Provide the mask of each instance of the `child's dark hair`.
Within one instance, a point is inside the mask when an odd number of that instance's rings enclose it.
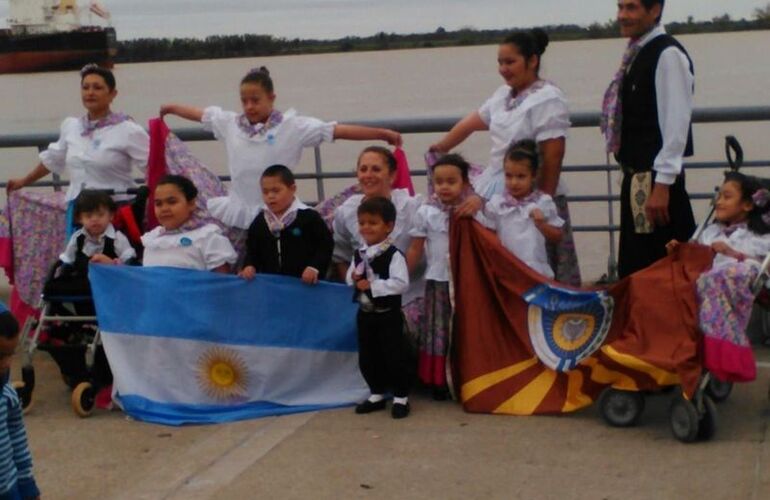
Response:
[[[198,194],[198,190],[192,181],[186,177],[179,175],[165,175],[157,184],[157,186],[168,184],[177,186],[184,195],[187,202],[194,200]]]
[[[0,313],[0,337],[7,339],[13,339],[18,335],[19,331],[19,326],[17,321],[13,315],[7,310]]]
[[[363,214],[378,216],[382,218],[383,222],[388,223],[395,222],[396,218],[396,209],[393,203],[389,199],[382,197],[373,197],[365,200],[358,206],[357,215],[359,216]]]
[[[103,191],[95,190],[82,190],[77,197],[75,201],[73,215],[76,220],[82,215],[86,213],[93,212],[101,208],[107,209],[110,213],[114,213],[117,209],[117,205],[110,195]]]
[[[753,207],[749,213],[747,223],[749,230],[760,235],[770,233],[770,193],[760,180],[755,177],[746,175],[735,171],[725,172],[724,182],[734,182],[738,185],[741,192],[741,200],[752,203]]]
[[[252,69],[241,79],[241,85],[251,83],[260,85],[266,92],[271,93],[275,92],[272,77],[271,79],[269,70],[264,66],[259,66],[261,67]]]
[[[116,80],[111,70],[100,66],[94,63],[91,63],[86,65],[80,70],[81,81],[81,85],[86,76],[93,74],[101,76],[104,80],[110,91],[114,90],[116,86]]]
[[[388,169],[391,173],[395,172],[397,167],[397,161],[393,153],[388,149],[384,147],[380,146],[368,146],[361,151],[358,158],[357,165],[359,164],[361,159],[364,154],[369,153],[375,153],[381,155],[386,161]]]
[[[277,164],[269,167],[265,169],[260,178],[271,177],[276,177],[280,178],[281,182],[287,186],[291,186],[295,185],[295,178],[291,170],[287,167],[283,165]]]
[[[539,28],[535,28],[527,31],[518,31],[509,35],[503,40],[503,44],[509,44],[515,46],[520,54],[526,59],[528,64],[529,59],[533,56],[537,56],[536,74],[539,74],[541,59],[549,43],[549,38],[546,32]]]
[[[539,167],[539,154],[537,145],[535,141],[527,139],[513,143],[507,150],[505,156],[505,161],[516,161],[514,162],[527,161],[534,176],[537,172]]]
[[[459,169],[461,172],[462,179],[467,182],[469,179],[470,164],[459,154],[446,154],[438,159],[434,164],[431,171],[435,173],[435,169],[440,166],[453,166]]]

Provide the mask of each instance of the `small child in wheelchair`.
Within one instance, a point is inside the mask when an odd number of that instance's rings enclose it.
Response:
[[[761,264],[770,251],[770,193],[759,179],[734,171],[728,171],[721,187],[714,206],[715,221],[706,227],[697,238],[697,242],[711,247],[715,254],[712,268],[697,279],[697,294],[699,305],[698,316],[700,328],[704,335],[704,366],[717,378],[726,382],[737,382],[750,381],[756,379],[756,365],[746,330],[755,298],[754,282],[761,271]],[[679,244],[675,240],[666,245],[669,252]]]
[[[83,190],[77,197],[74,208],[74,218],[81,227],[71,237],[63,253],[59,256],[58,273],[46,282],[44,293],[48,295],[73,296],[90,295],[90,286],[88,280],[88,266],[90,262],[103,264],[130,263],[136,258],[136,252],[124,234],[113,227],[112,220],[117,208],[111,196],[107,192]]]

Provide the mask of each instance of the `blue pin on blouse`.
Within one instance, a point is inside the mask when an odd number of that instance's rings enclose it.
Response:
[[[188,247],[192,245],[192,241],[190,238],[186,237],[182,237],[179,242],[182,247]]]
[[[270,132],[267,136],[267,141],[269,145],[274,145],[275,143],[275,135],[271,133]]]

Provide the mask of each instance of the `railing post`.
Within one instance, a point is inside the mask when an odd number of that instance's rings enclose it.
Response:
[[[606,166],[607,164],[606,175],[608,200],[609,252],[607,274],[608,279],[610,282],[618,280],[617,269],[616,251],[614,237],[614,219],[613,202],[612,173],[610,157],[609,152],[606,155]]]
[[[322,161],[320,149],[320,146],[314,146],[315,168],[316,178],[317,200],[315,200],[319,202],[325,199],[325,194],[322,173],[323,175]]]

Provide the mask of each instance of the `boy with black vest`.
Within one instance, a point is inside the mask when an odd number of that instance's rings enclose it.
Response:
[[[59,276],[46,284],[46,293],[56,295],[90,295],[90,287],[88,279],[88,266],[90,262],[107,264],[120,263],[129,263],[136,258],[136,253],[126,237],[112,226],[112,219],[117,207],[111,196],[104,192],[84,189],[75,200],[74,211],[74,220],[82,226],[71,237],[64,251],[59,258],[63,265]]]
[[[607,151],[614,154],[624,171],[621,193],[621,228],[618,272],[621,278],[648,266],[666,255],[665,245],[671,240],[688,241],[696,228],[690,200],[685,188],[683,158],[693,155],[691,122],[694,87],[694,71],[692,61],[683,46],[666,32],[660,23],[665,0],[619,0],[617,18],[622,35],[630,39],[620,68],[605,95],[602,128],[607,140]]]
[[[390,200],[379,196],[362,201],[357,211],[359,231],[366,244],[356,251],[347,274],[347,284],[355,286],[354,300],[360,304],[357,317],[360,370],[371,391],[370,397],[356,406],[356,413],[363,414],[386,409],[385,392],[390,387],[394,397],[391,412],[392,417],[398,419],[408,416],[410,409],[408,401],[409,382],[408,351],[403,339],[403,318],[401,308],[401,296],[409,287],[409,273],[404,255],[394,246],[389,238],[396,222],[396,208]]]

